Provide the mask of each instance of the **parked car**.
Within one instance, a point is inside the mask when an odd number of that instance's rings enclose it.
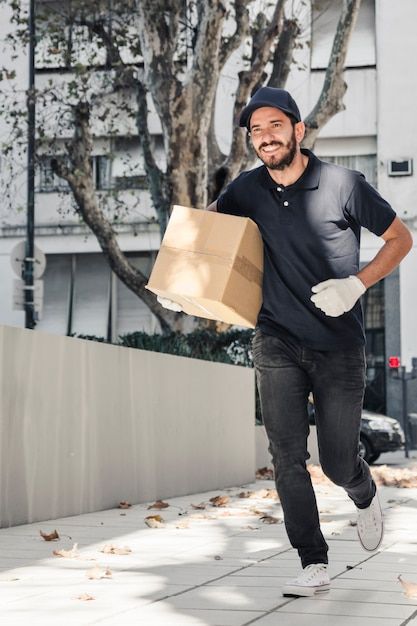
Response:
[[[359,453],[369,464],[374,463],[379,457],[381,453],[398,450],[404,447],[405,436],[402,428],[399,422],[395,419],[382,414],[374,413],[363,409],[362,413],[360,434]],[[309,401],[308,405],[310,424],[315,424],[314,413],[314,407]]]

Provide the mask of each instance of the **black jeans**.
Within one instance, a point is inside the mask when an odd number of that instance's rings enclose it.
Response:
[[[253,341],[253,356],[264,424],[269,440],[269,450],[272,456],[277,489],[283,510],[285,526],[291,545],[298,550],[303,567],[313,563],[327,563],[328,546],[321,532],[316,500],[309,473],[306,468],[309,427],[307,404],[309,392],[313,391],[320,462],[324,473],[336,484],[343,487],[356,505],[360,508],[368,507],[376,491],[368,465],[358,454],[361,413],[365,384],[365,359],[364,348],[359,346],[337,351],[319,351],[306,348],[291,338],[266,335],[257,328]]]

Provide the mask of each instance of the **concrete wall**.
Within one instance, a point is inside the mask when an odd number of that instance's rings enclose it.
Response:
[[[255,461],[254,428],[254,372],[250,369],[101,344],[15,328],[0,326],[0,527],[111,508],[124,499],[134,503],[246,483],[254,479]]]

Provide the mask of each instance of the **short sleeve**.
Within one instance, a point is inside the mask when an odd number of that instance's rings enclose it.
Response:
[[[220,213],[224,213],[237,216],[243,216],[243,212],[236,199],[234,191],[234,181],[232,181],[225,189],[221,194],[217,200],[217,211]]]
[[[388,228],[396,217],[396,213],[387,201],[383,199],[376,189],[367,182],[362,174],[358,174],[356,180],[354,187],[348,199],[345,207],[345,211],[348,217],[378,236],[382,235]]]

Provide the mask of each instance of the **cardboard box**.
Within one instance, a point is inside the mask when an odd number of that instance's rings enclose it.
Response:
[[[147,288],[156,294],[179,303],[187,314],[254,328],[262,301],[263,253],[263,242],[257,226],[251,219],[179,206],[174,206],[161,246],[148,283]]]

